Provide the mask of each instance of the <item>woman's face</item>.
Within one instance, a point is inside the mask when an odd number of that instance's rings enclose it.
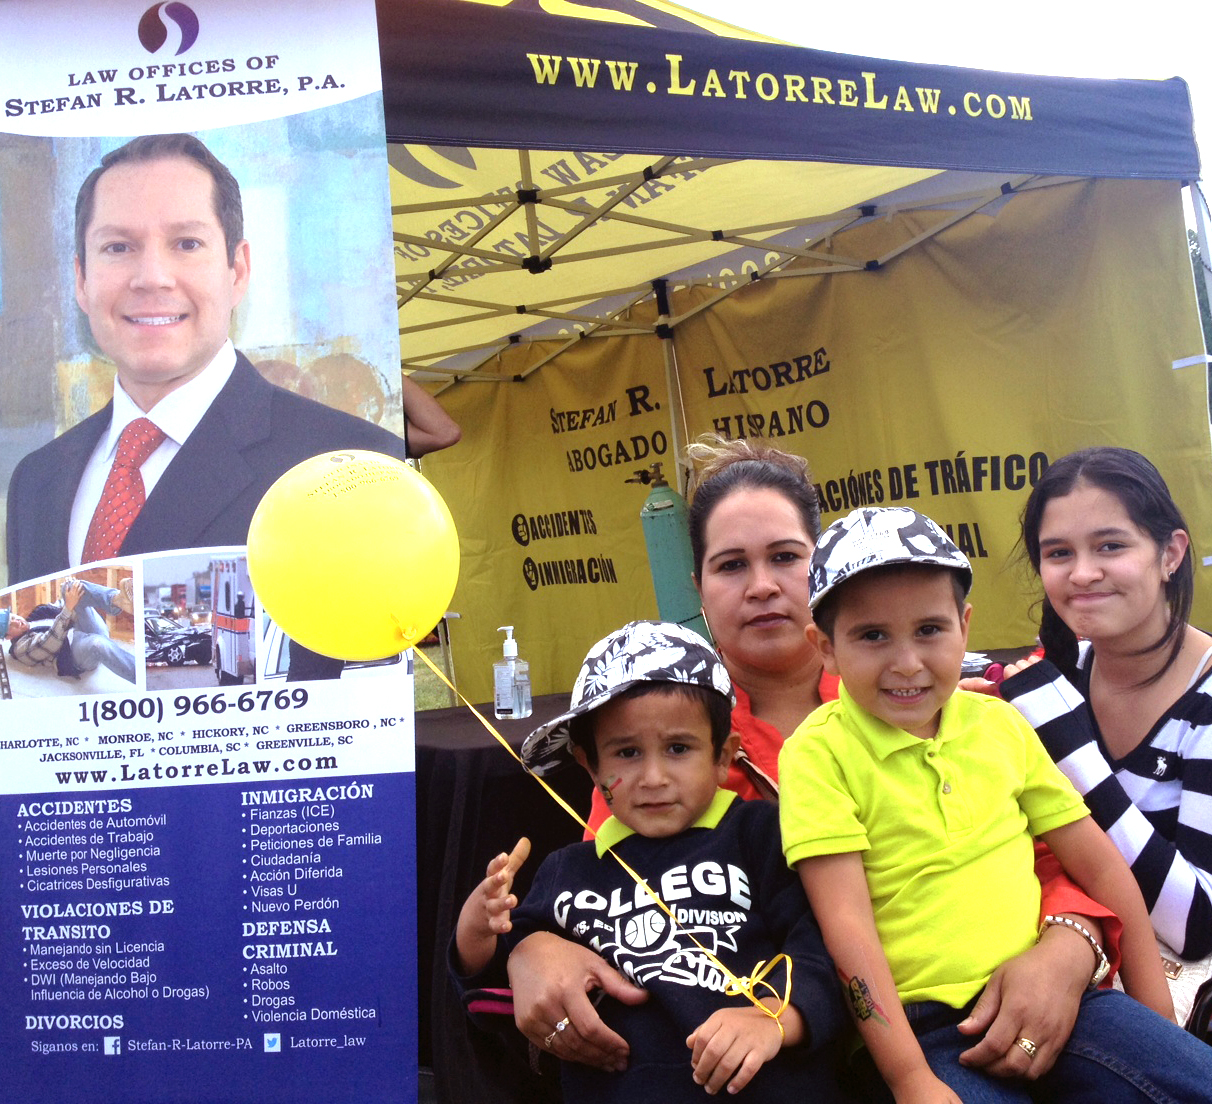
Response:
[[[1161,637],[1170,618],[1164,589],[1168,574],[1179,567],[1189,542],[1185,531],[1177,529],[1163,547],[1132,521],[1117,495],[1081,481],[1069,494],[1051,499],[1044,508],[1040,524],[1040,575],[1046,594],[1054,610],[1074,633],[1097,644],[1121,641],[1134,647],[1146,646]]]
[[[795,504],[776,490],[741,488],[721,500],[706,522],[703,561],[698,585],[703,608],[717,647],[732,666],[775,672],[800,664],[815,650],[806,640],[806,627],[810,621],[809,561],[814,545]]]

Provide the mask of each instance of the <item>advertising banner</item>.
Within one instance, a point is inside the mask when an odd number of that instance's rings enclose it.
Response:
[[[227,0],[92,5],[11,0],[0,8],[0,491],[4,493],[6,586],[0,592],[0,836],[7,858],[0,884],[0,1061],[2,1101],[400,1101],[416,1099],[414,760],[411,655],[364,663],[333,661],[290,642],[262,606],[248,572],[246,533],[260,497],[285,470],[319,453],[345,464],[352,449],[405,456],[374,2],[299,0],[264,8]],[[297,533],[300,557],[324,534]]]
[[[656,616],[656,600],[638,515],[649,491],[641,479],[656,464],[672,476],[675,464],[660,345],[648,337],[583,343],[520,382],[455,387],[442,394],[443,407],[462,425],[477,427],[455,448],[426,458],[426,473],[449,504],[463,546],[460,579],[450,609],[460,615],[449,627],[460,691],[472,702],[492,701],[492,665],[503,653],[499,625],[514,624],[520,655],[528,660],[535,694],[569,689],[589,645],[631,618]]]
[[[910,505],[943,525],[974,564],[972,646],[1007,649],[1032,644],[1038,624],[1039,584],[1018,554],[1019,517],[1031,488],[1051,461],[1089,445],[1120,445],[1138,450],[1155,461],[1188,518],[1197,549],[1212,549],[1207,380],[1203,365],[1186,361],[1202,345],[1196,317],[1189,311],[1190,271],[1181,236],[1173,234],[1180,201],[1178,189],[1164,182],[1086,181],[1038,189],[948,229],[873,272],[847,277],[790,278],[756,285],[678,328],[686,416],[694,429],[730,436],[762,436],[807,458],[820,493],[824,525],[859,506]],[[858,256],[880,256],[897,235],[924,228],[920,220],[898,228],[896,218],[870,223],[839,237],[834,248]],[[1196,572],[1196,609],[1212,609],[1212,579]],[[1156,274],[1144,288],[1139,272]]]
[[[1184,81],[1095,80],[1002,73],[976,69],[876,59],[730,37],[735,31],[644,5],[531,5],[413,0],[406,4],[384,4],[380,13],[388,136],[402,142],[793,159],[804,157],[839,163],[1179,178],[1198,177],[1198,155],[1190,129],[1191,109]],[[483,110],[485,88],[492,89],[493,111]]]
[[[1117,444],[1140,450],[1156,462],[1188,516],[1197,548],[1212,548],[1206,378],[1200,361],[1187,360],[1202,343],[1189,303],[1190,267],[1174,227],[1180,193],[1168,182],[1063,182],[1009,198],[870,271],[763,279],[694,315],[711,290],[670,286],[670,315],[687,317],[673,329],[674,384],[686,416],[683,428],[666,379],[661,338],[655,335],[583,340],[520,383],[510,382],[542,348],[500,357],[501,383],[458,383],[441,394],[446,408],[481,431],[452,454],[436,454],[425,469],[454,510],[467,549],[454,602],[463,619],[452,632],[461,687],[475,700],[486,700],[494,642],[472,626],[514,622],[538,693],[568,689],[580,653],[613,625],[656,614],[640,521],[641,489],[629,495],[623,482],[644,442],[671,474],[676,458],[651,446],[673,434],[760,437],[807,459],[819,489],[825,524],[857,506],[910,504],[944,525],[975,563],[973,648],[1019,648],[1035,639],[1037,585],[1017,559],[1018,518],[1029,491],[1049,462],[1088,444]],[[574,562],[602,541],[610,517],[611,561],[633,565],[632,586],[583,586],[566,574],[533,591],[513,581],[525,554],[513,546],[511,518],[563,518],[570,505],[592,505],[598,536],[550,525],[533,558]],[[949,213],[944,209],[871,220],[837,236],[829,247],[840,256],[877,257]],[[1210,608],[1209,580],[1197,572],[1196,610]],[[654,322],[649,303],[628,317],[641,329]],[[1143,311],[1138,272],[1155,272]]]

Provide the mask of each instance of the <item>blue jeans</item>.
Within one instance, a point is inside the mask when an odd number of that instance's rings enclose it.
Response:
[[[95,583],[82,581],[83,591],[74,610],[74,629],[71,639],[71,652],[76,665],[83,673],[104,666],[129,682],[135,682],[135,657],[130,651],[111,639],[103,615],[120,613],[120,609],[113,602],[119,591]]]
[[[1007,1080],[959,1065],[958,1055],[975,1044],[976,1038],[963,1035],[955,1027],[973,1007],[957,1010],[934,1001],[907,1006],[905,1010],[933,1073],[954,1090],[966,1104],[1141,1104],[1198,1104],[1212,1101],[1212,1048],[1123,993],[1099,989],[1086,993],[1071,1037],[1050,1072],[1036,1081]],[[886,1099],[872,1083],[870,1099]],[[867,1076],[878,1076],[866,1053]]]

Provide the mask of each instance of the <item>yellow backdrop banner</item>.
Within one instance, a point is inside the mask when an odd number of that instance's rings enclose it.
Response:
[[[1157,463],[1191,524],[1197,566],[1212,552],[1212,490],[1206,374],[1201,365],[1175,369],[1173,363],[1202,352],[1177,184],[1105,180],[1060,184],[1016,195],[932,236],[883,266],[865,272],[762,280],[675,326],[679,389],[690,435],[761,436],[808,459],[821,492],[826,523],[857,505],[912,505],[941,523],[975,562],[973,648],[1013,647],[1034,640],[1036,585],[1016,559],[1017,520],[1030,488],[1050,461],[1087,444],[1117,444],[1139,449]],[[452,631],[459,686],[472,700],[488,700],[500,624],[514,624],[538,694],[569,690],[588,644],[629,619],[657,615],[639,516],[646,491],[624,480],[657,459],[672,473],[672,413],[660,337],[641,336],[583,342],[520,382],[459,384],[441,397],[464,428],[463,445],[425,460],[425,471],[446,497],[460,531],[464,564],[453,607],[463,618]],[[839,255],[876,258],[947,211],[863,223],[832,242]],[[1196,620],[1212,618],[1212,594],[1204,567],[1197,567]],[[705,292],[674,290],[672,314],[686,313]],[[522,372],[533,350],[502,366],[507,373]]]
[[[502,657],[503,625],[515,625],[520,657],[529,661],[534,694],[569,690],[589,645],[632,617],[656,617],[656,602],[638,515],[649,490],[634,477],[657,461],[672,471],[672,447],[660,341],[644,336],[584,342],[521,381],[466,383],[443,392],[441,402],[464,430],[459,447],[427,456],[422,468],[449,504],[460,537],[461,565],[450,630],[458,688],[470,701],[485,702],[492,699],[492,664]]]

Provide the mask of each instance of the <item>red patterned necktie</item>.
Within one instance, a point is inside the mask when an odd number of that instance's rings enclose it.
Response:
[[[166,438],[166,434],[147,418],[139,418],[127,425],[120,435],[115,458],[87,534],[82,559],[85,563],[116,555],[127,533],[145,501],[145,491],[140,468],[150,455]]]

